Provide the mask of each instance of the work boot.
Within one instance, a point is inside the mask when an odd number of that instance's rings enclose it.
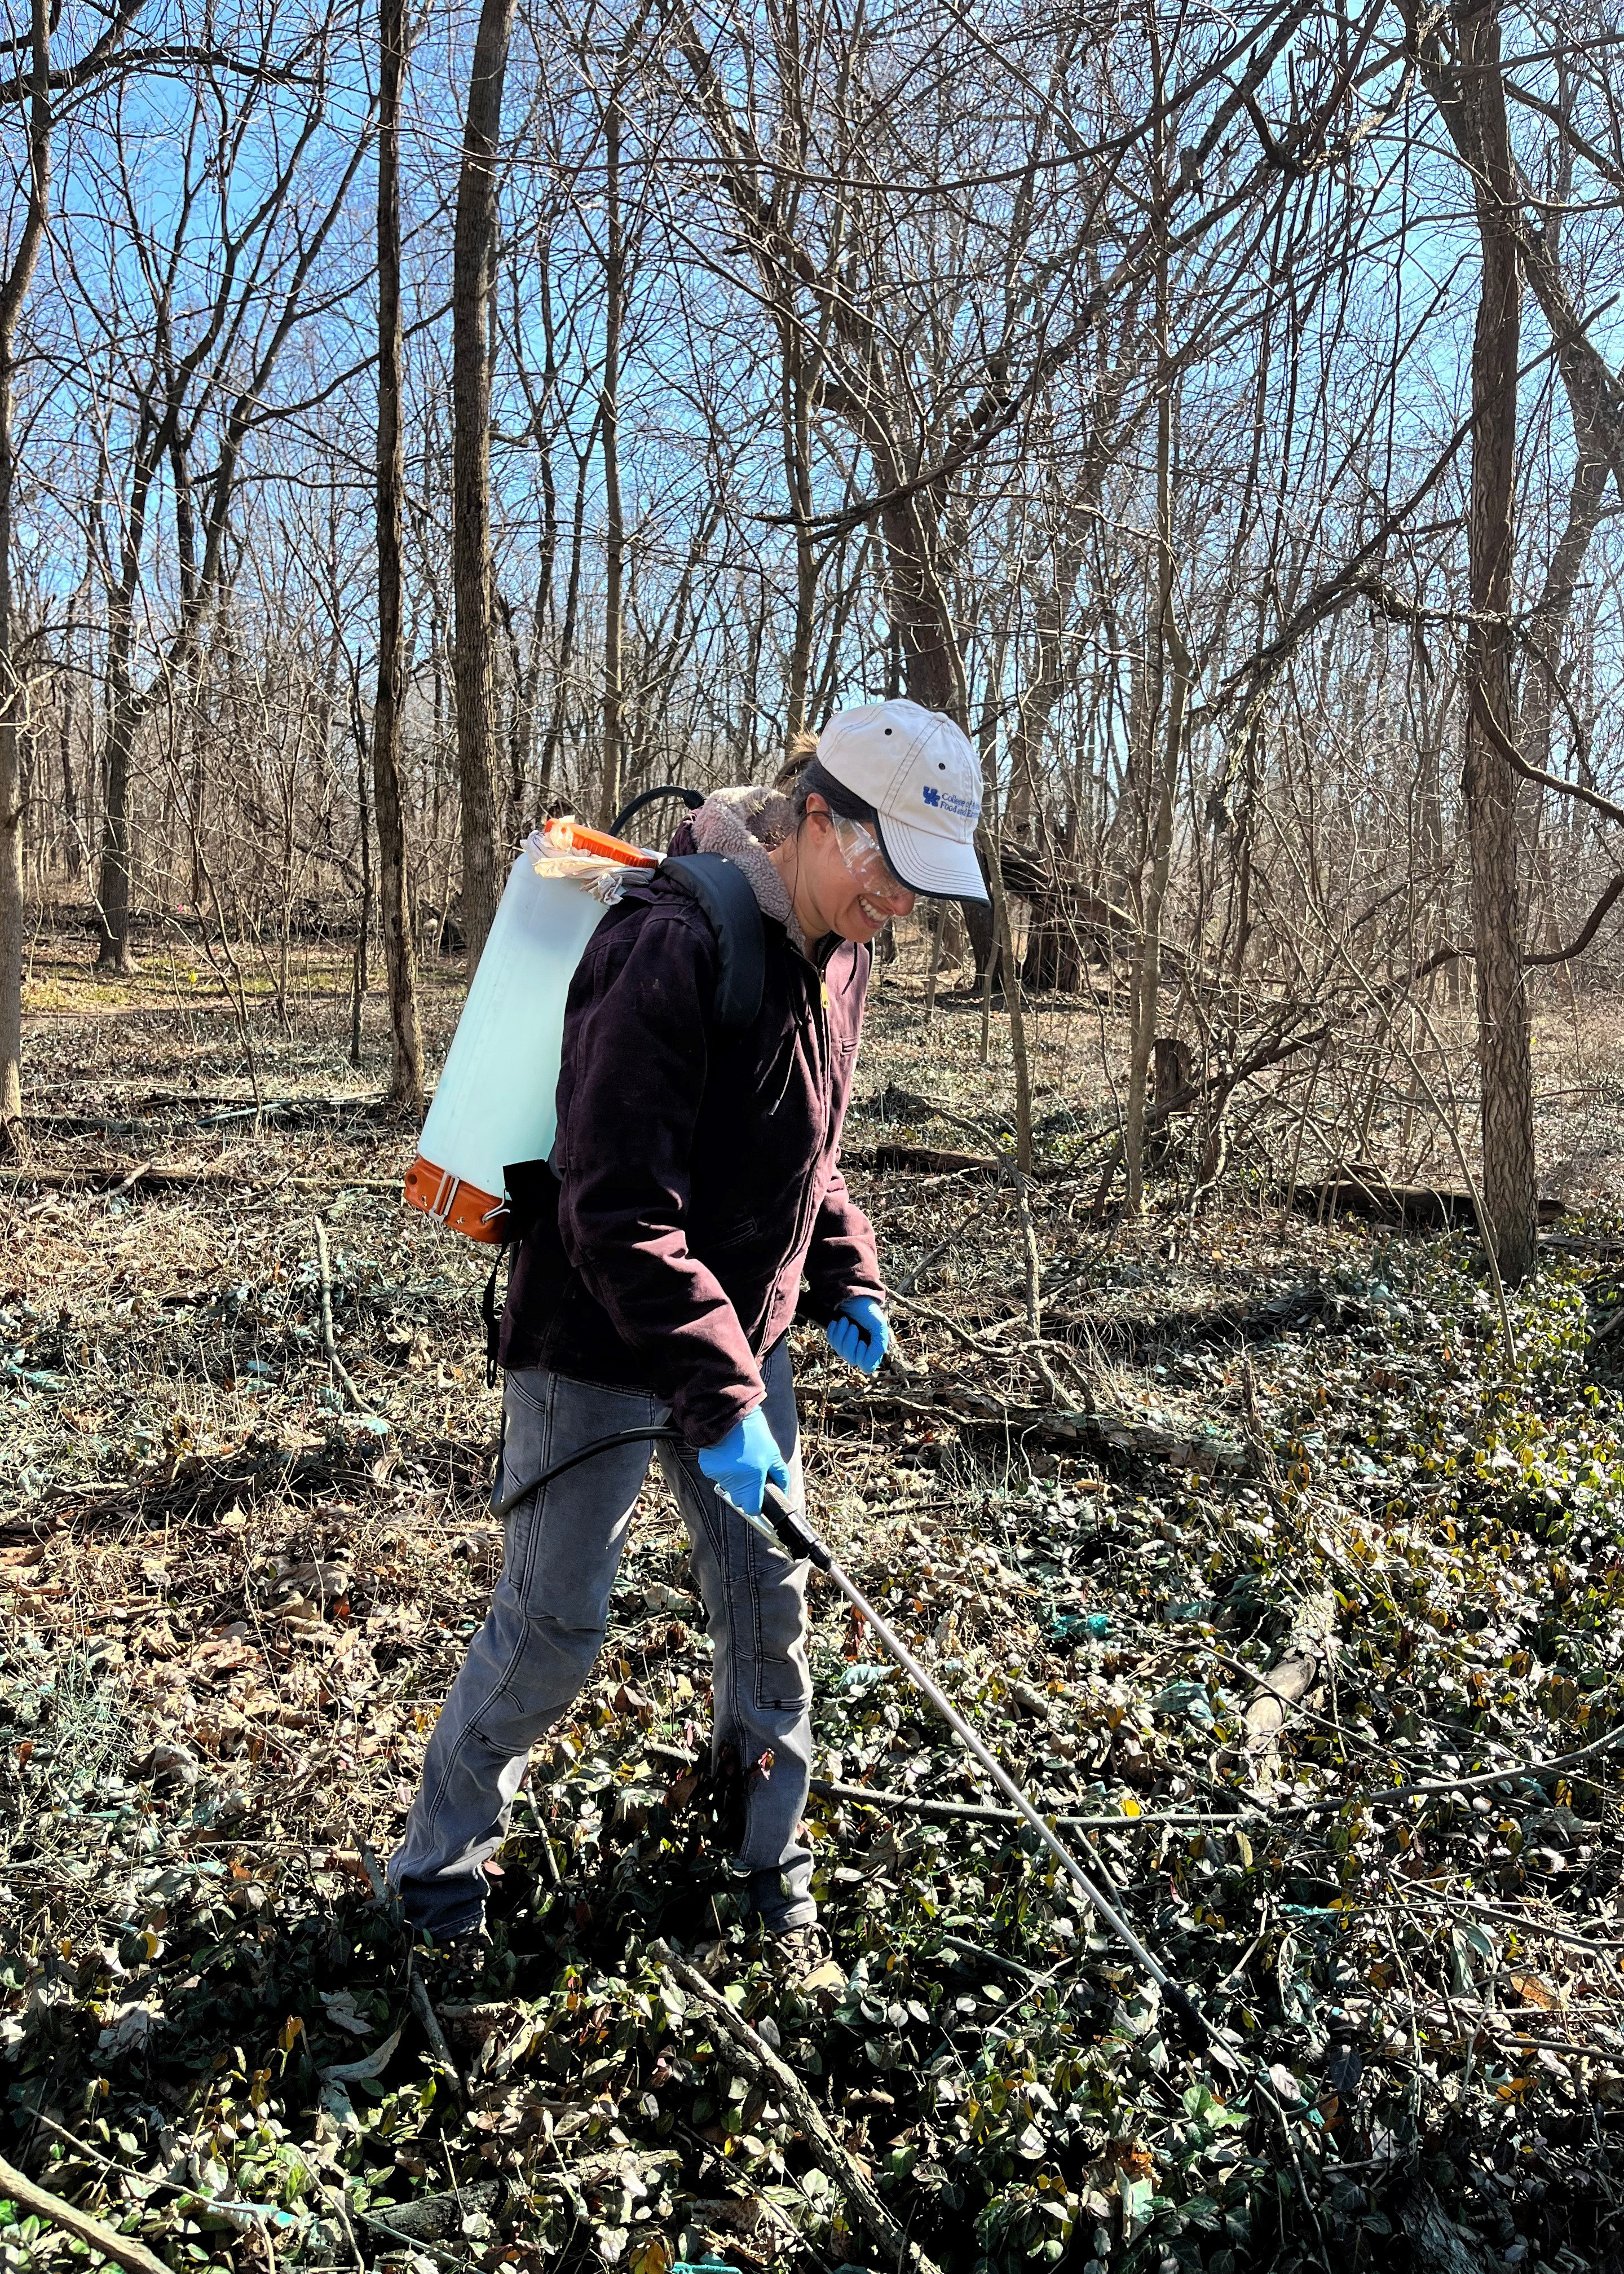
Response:
[[[821,1925],[812,1923],[765,1937],[766,1962],[775,1976],[791,1987],[843,1992],[848,1979],[834,1957],[830,1939]]]

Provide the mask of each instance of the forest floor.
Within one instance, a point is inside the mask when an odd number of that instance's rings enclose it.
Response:
[[[260,977],[237,1011],[183,944],[124,982],[94,977],[82,931],[36,941],[27,1048],[34,1160],[0,1186],[0,2154],[177,2269],[594,2267],[879,2267],[888,2216],[916,2263],[948,2270],[1401,2266],[1570,2273],[1624,2263],[1624,1411],[1613,1358],[1624,1338],[1624,1038],[1613,1012],[1542,1039],[1542,1156],[1571,1205],[1510,1307],[1512,1358],[1474,1244],[1289,1210],[1254,1161],[1193,1211],[1174,1161],[1143,1224],[1094,1223],[1110,1013],[1079,1004],[1038,1016],[1036,1180],[884,1164],[886,1147],[1008,1152],[1006,1023],[952,994],[926,1026],[916,971],[879,989],[847,1135],[850,1180],[881,1230],[902,1360],[867,1386],[796,1336],[810,1509],[837,1552],[1046,1810],[1222,2033],[1201,2048],[853,1619],[814,1583],[816,1887],[838,1964],[788,1989],[739,1924],[703,1758],[710,1657],[673,1507],[650,1482],[618,1579],[608,1645],[575,1714],[538,1753],[492,1888],[492,1954],[477,1994],[425,2016],[367,1869],[395,1840],[437,1707],[481,1615],[500,1551],[485,1509],[497,1420],[476,1308],[486,1259],[398,1203],[414,1133],[382,1115],[380,1003],[355,1072],[339,951],[302,955],[286,1032]],[[0,2268],[101,2263],[56,2223],[0,2204]],[[330,1247],[332,1314],[356,1411],[324,1352],[317,1220]],[[456,999],[450,969],[433,981],[429,1028],[443,1047]]]

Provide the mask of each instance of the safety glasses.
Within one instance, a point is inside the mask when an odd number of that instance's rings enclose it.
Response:
[[[844,862],[857,889],[877,902],[896,907],[918,897],[897,875],[887,859],[875,832],[862,822],[831,813],[830,817]]]

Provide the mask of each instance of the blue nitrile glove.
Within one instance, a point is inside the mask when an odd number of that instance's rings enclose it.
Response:
[[[696,1452],[697,1465],[719,1495],[747,1517],[762,1514],[765,1484],[770,1479],[787,1494],[790,1480],[786,1465],[761,1406],[753,1409],[717,1444]]]
[[[889,1324],[882,1306],[871,1297],[858,1295],[846,1299],[825,1329],[826,1337],[838,1357],[865,1375],[875,1374],[891,1343]]]

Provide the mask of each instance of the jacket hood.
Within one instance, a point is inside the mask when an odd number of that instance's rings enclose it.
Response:
[[[795,826],[794,809],[788,796],[752,784],[712,792],[703,805],[690,815],[687,825],[696,851],[724,856],[735,863],[748,878],[763,914],[783,925],[793,945],[803,955],[808,954],[808,944],[795,917],[792,895],[768,854],[793,833]]]

